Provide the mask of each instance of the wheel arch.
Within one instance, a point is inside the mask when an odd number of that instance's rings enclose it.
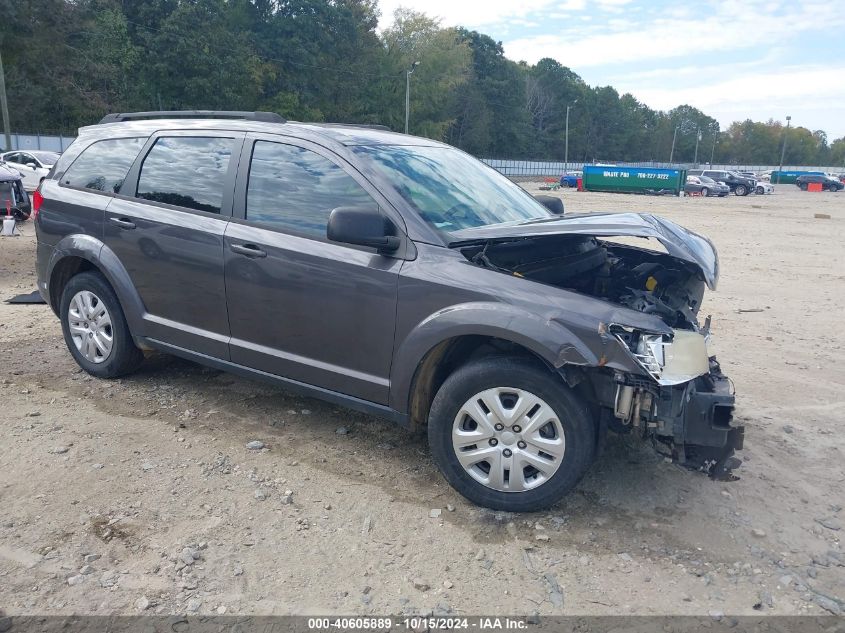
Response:
[[[73,276],[86,271],[95,271],[101,273],[112,287],[119,300],[131,332],[137,336],[140,332],[145,310],[140,296],[135,288],[127,271],[114,252],[98,239],[88,235],[72,235],[64,238],[56,245],[47,268],[48,295],[52,309],[58,316],[62,292],[67,283]]]
[[[504,354],[532,359],[554,373],[566,364],[583,366],[595,364],[596,360],[590,352],[572,333],[557,322],[545,321],[538,316],[513,307],[499,304],[454,307],[434,315],[416,327],[396,350],[391,378],[390,403],[392,408],[406,414],[411,428],[419,428],[425,424],[429,408],[438,388],[449,374],[470,360],[489,355]]]

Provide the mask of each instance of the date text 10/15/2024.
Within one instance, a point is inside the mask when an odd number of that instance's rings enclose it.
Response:
[[[376,631],[388,631],[396,627],[414,631],[425,630],[520,630],[528,628],[528,619],[501,617],[436,617],[410,616],[395,620],[386,617],[309,618],[307,624],[309,630],[332,630],[336,631],[351,630]]]

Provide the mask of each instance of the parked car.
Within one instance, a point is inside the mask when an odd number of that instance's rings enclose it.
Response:
[[[717,181],[726,184],[735,195],[743,196],[747,195],[755,190],[757,181],[754,179],[741,176],[737,173],[732,171],[716,170],[689,170],[688,175],[700,176],[703,175]]]
[[[741,421],[733,419],[734,393],[708,349],[710,317],[702,324],[697,316],[706,287],[715,289],[720,271],[716,251],[709,239],[649,213],[556,215],[505,177],[462,151],[432,140],[356,126],[290,123],[271,113],[151,113],[109,115],[100,124],[83,128],[34,196],[38,289],[59,317],[68,351],[83,370],[98,378],[115,378],[138,368],[145,349],[155,349],[395,421],[411,429],[426,427],[433,459],[449,483],[475,504],[508,511],[533,511],[556,503],[577,483],[597,454],[607,429],[637,435],[665,448],[675,461],[718,478],[729,478],[744,437]],[[608,239],[628,236],[652,239],[653,250]]]
[[[838,191],[845,188],[845,183],[842,182],[830,176],[822,174],[809,174],[797,177],[795,183],[799,188],[805,191],[808,190],[810,183],[820,183],[823,190],[832,191]]]
[[[8,210],[17,220],[23,221],[29,218],[31,209],[31,203],[28,194],[23,185],[21,174],[16,170],[6,165],[0,165],[0,216],[5,216]]]
[[[35,190],[43,177],[45,177],[58,159],[60,154],[47,151],[13,151],[0,154],[0,160],[21,173],[24,186],[29,192]]]
[[[719,183],[706,176],[687,176],[686,183],[683,190],[688,194],[693,193],[697,193],[706,197],[712,195],[723,197],[730,193],[730,188],[723,183]]]
[[[573,188],[577,186],[577,180],[583,177],[582,171],[576,171],[572,172],[568,172],[560,176],[560,184],[561,186]]]
[[[774,192],[774,186],[767,182],[760,180],[758,180],[755,187],[755,193],[758,195],[770,194]]]

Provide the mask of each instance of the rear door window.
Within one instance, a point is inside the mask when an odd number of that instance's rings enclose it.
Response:
[[[214,137],[180,137],[162,137],[157,140],[145,158],[141,167],[137,189],[137,197],[152,201],[216,214],[220,214],[229,162],[238,142],[234,138]]]
[[[81,153],[63,175],[61,179],[61,184],[73,187],[111,193],[119,193],[129,169],[146,141],[144,137],[101,140],[93,143]]]

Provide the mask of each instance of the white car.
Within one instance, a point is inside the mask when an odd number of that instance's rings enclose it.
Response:
[[[756,195],[772,194],[774,191],[774,187],[768,182],[758,180],[756,184],[755,191]]]
[[[60,155],[56,152],[36,150],[38,151],[13,151],[0,154],[0,159],[10,167],[18,171],[21,175],[24,186],[27,191],[34,191],[38,186],[42,178],[46,176],[58,159]]]

